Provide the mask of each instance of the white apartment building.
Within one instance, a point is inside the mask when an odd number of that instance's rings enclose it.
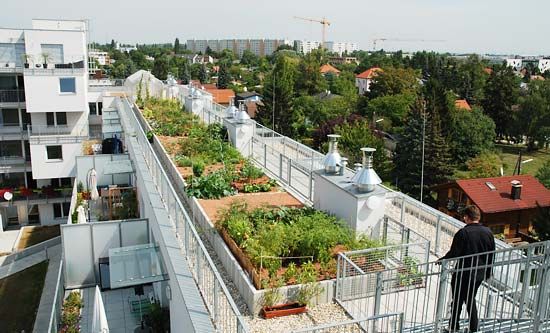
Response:
[[[66,221],[70,203],[70,192],[74,183],[75,169],[75,157],[82,153],[82,141],[88,134],[88,65],[86,43],[87,28],[84,21],[52,20],[32,20],[32,29],[18,29],[0,28],[0,193],[0,204],[4,228],[9,225],[18,226],[30,223],[43,224],[58,224]],[[9,202],[4,199],[4,192],[13,193],[13,199]]]
[[[506,64],[508,67],[512,67],[515,71],[519,71],[523,69],[528,63],[530,63],[537,67],[542,74],[550,69],[550,59],[546,58],[530,57],[519,57],[517,58],[510,58],[506,59]]]
[[[349,54],[353,52],[358,50],[357,44],[348,42],[342,42],[327,41],[325,44],[325,48],[329,52],[336,53],[340,56],[345,53]],[[313,50],[320,48],[323,42],[317,41],[297,40],[296,43],[298,51],[304,54],[310,53]]]
[[[111,61],[109,54],[107,52],[96,50],[89,50],[88,53],[88,67],[89,73],[90,75],[94,75],[100,68],[99,66],[103,66],[110,65]]]
[[[258,56],[267,56],[273,54],[280,45],[288,45],[292,46],[293,42],[289,40],[279,39],[233,39],[211,40],[199,40],[191,39],[187,41],[187,49],[197,53],[200,52],[205,53],[208,47],[215,52],[220,52],[226,49],[231,50],[237,57],[241,57],[245,50],[247,50]]]

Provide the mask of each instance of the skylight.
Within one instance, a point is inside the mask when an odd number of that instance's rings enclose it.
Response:
[[[484,184],[486,184],[488,188],[492,191],[496,191],[497,189],[495,185],[491,182],[487,182]]]

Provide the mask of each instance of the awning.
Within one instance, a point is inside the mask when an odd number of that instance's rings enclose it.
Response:
[[[130,160],[114,160],[116,161],[111,161],[105,164],[104,169],[104,174],[107,175],[116,174],[133,173],[134,171],[132,164]]]
[[[153,244],[143,244],[139,245],[110,249],[109,252],[109,261],[110,279],[111,289],[119,288],[150,283],[167,279],[167,274],[164,270],[159,254],[159,248]]]

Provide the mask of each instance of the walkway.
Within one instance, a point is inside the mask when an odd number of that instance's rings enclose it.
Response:
[[[51,249],[42,251],[15,261],[5,266],[0,266],[0,279],[4,278],[10,275],[14,274],[48,259],[48,252],[53,250]]]

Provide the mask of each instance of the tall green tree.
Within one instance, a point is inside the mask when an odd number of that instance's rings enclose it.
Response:
[[[518,103],[519,91],[519,87],[520,83],[518,78],[510,67],[503,65],[493,66],[493,70],[488,79],[484,89],[484,97],[481,103],[485,112],[492,118],[496,126],[496,133],[499,138],[510,136],[514,115],[513,106]]]
[[[221,64],[220,62],[219,68],[217,86],[220,89],[226,89],[228,86],[230,79],[229,80],[229,75],[227,67],[228,66],[226,62],[222,62]]]
[[[316,50],[304,56],[299,63],[296,80],[296,85],[295,89],[298,94],[311,96],[319,93],[327,89],[328,85],[325,79],[322,75],[320,71],[321,62],[320,61],[319,51]]]
[[[550,240],[550,207],[546,207],[538,206],[537,213],[532,221],[532,224],[539,240],[542,241]]]
[[[415,95],[418,91],[420,87],[419,80],[419,75],[415,70],[408,68],[404,68],[384,67],[383,71],[378,72],[370,86],[370,90],[367,95],[370,99],[390,95],[403,94],[405,93]]]
[[[459,63],[458,70],[458,74],[456,91],[460,97],[467,100],[471,104],[480,104],[483,99],[484,91],[484,87],[488,76],[485,71],[486,63],[477,55],[471,55],[464,61]]]
[[[287,57],[279,54],[276,58],[274,67],[271,73],[267,75],[264,81],[262,106],[261,104],[258,110],[257,117],[264,126],[272,127],[276,131],[283,134],[288,134],[291,130],[291,125],[292,118],[294,97],[295,93],[294,89],[296,76],[296,68],[294,63]]]
[[[492,119],[483,113],[480,108],[474,107],[471,112],[461,109],[456,109],[451,112],[451,123],[449,127],[449,133],[448,138],[450,146],[452,159],[456,164],[461,164],[485,151],[491,151],[494,147],[494,141],[496,136],[495,129],[495,125]]]
[[[111,50],[114,50],[116,48],[116,44],[114,39],[112,39],[110,45]]]
[[[208,82],[209,78],[209,77],[206,65],[204,64],[203,63],[200,67],[199,78],[200,82],[203,83],[203,84]]]
[[[180,73],[180,79],[181,79],[183,84],[187,84],[189,83],[191,79],[191,75],[189,66],[188,62],[185,62],[182,69]]]
[[[529,83],[526,95],[520,98],[520,106],[515,123],[519,125],[520,131],[527,139],[528,150],[534,150],[537,146],[541,147],[550,140],[550,81],[540,81],[536,80]]]
[[[180,53],[180,43],[179,38],[175,38],[174,45],[174,52],[176,55]]]
[[[152,74],[157,78],[161,80],[166,80],[169,70],[169,61],[168,56],[164,55],[160,55],[162,56],[156,57],[154,62],[153,65]]]
[[[546,188],[550,189],[550,160],[548,161],[547,161],[539,168],[537,172],[536,177]]]

